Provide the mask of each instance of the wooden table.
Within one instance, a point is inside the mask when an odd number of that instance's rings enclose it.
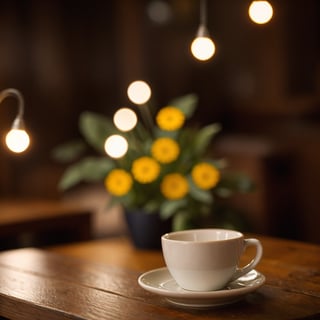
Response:
[[[0,250],[24,246],[37,245],[43,245],[57,242],[70,241],[82,241],[91,239],[92,227],[92,212],[87,208],[56,200],[11,200],[0,200]]]
[[[320,246],[259,236],[264,247],[264,257],[256,269],[267,277],[265,284],[256,291],[247,295],[242,301],[223,307],[203,310],[185,309],[171,305],[164,298],[146,291],[138,285],[137,278],[144,271],[164,266],[161,251],[145,251],[135,249],[126,238],[120,238],[92,241],[49,248],[45,250],[30,248],[9,251],[0,253],[0,316],[11,319],[100,319],[149,319],[234,319],[239,320],[260,319],[320,319]]]

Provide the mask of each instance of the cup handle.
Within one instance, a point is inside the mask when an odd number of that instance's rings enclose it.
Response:
[[[235,280],[242,276],[246,274],[250,271],[258,264],[262,257],[263,252],[263,248],[260,241],[259,240],[254,238],[249,238],[251,239],[244,239],[244,247],[243,252],[249,246],[255,246],[256,248],[256,254],[253,260],[245,266],[242,268],[237,268],[237,269],[232,277],[231,281]]]

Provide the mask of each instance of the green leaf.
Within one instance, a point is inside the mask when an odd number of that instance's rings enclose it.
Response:
[[[176,98],[171,101],[170,101],[169,105],[175,106],[176,107],[182,111],[185,114],[186,118],[191,118],[197,106],[198,100],[198,99],[197,95],[193,94],[189,94],[181,97]]]
[[[159,210],[159,201],[151,199],[152,200],[147,201],[145,205],[144,204],[143,208],[147,213],[153,213]]]
[[[100,152],[104,152],[104,144],[107,137],[113,134],[118,133],[118,130],[114,126],[112,121],[106,117],[102,115],[91,112],[85,111],[80,116],[79,123],[79,127],[82,134],[86,140],[88,144]]]
[[[180,211],[175,215],[173,216],[172,227],[173,231],[177,231],[189,229],[193,227],[192,220],[188,211]]]
[[[224,173],[224,174],[215,191],[215,193],[219,195],[219,196],[226,197],[230,196],[235,192],[240,192],[245,193],[253,191],[255,186],[250,177],[249,177],[243,173],[239,173],[227,172],[229,173]]]
[[[193,142],[194,152],[199,155],[201,155],[205,152],[209,145],[214,135],[219,132],[221,128],[220,124],[211,124],[200,129],[196,135],[195,136]]]
[[[192,198],[199,201],[203,203],[209,204],[213,203],[213,196],[211,192],[207,190],[204,190],[200,189],[192,183],[191,179],[189,179],[189,183],[190,189],[189,187],[189,192]]]
[[[56,147],[52,150],[52,157],[57,161],[66,163],[74,160],[82,155],[86,149],[86,144],[81,140],[75,140],[63,144]]]
[[[218,169],[225,169],[227,167],[227,163],[226,159],[205,159],[205,161],[209,163]]]
[[[180,199],[178,200],[171,200],[165,201],[161,204],[160,209],[160,216],[164,219],[166,219],[174,215],[178,210],[179,209],[185,206],[186,206],[187,202],[186,199]]]
[[[107,158],[100,158],[88,157],[75,164],[71,165],[64,173],[59,183],[59,189],[64,190],[72,187],[81,182],[94,182],[103,180],[103,179],[111,169],[113,169],[115,165],[114,165],[113,161]]]

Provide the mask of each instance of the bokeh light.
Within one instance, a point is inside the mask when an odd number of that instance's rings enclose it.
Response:
[[[147,8],[147,13],[150,19],[154,22],[160,24],[164,24],[169,22],[173,15],[171,7],[168,2],[161,0],[153,0],[148,3]]]
[[[136,113],[132,110],[128,108],[121,108],[114,114],[113,121],[116,127],[120,130],[126,132],[131,130],[136,126],[137,122],[137,118]]]
[[[273,9],[271,5],[268,1],[253,1],[250,6],[248,12],[250,17],[252,21],[258,24],[264,24],[270,21],[273,15]]]
[[[211,38],[207,37],[197,37],[192,41],[191,46],[191,51],[194,57],[199,60],[204,61],[208,60],[214,55],[215,51],[215,45]]]
[[[149,100],[151,96],[151,89],[149,85],[145,82],[140,80],[138,80],[131,83],[128,88],[127,91],[128,98],[134,103],[139,105],[144,104],[149,101]]]
[[[7,134],[5,140],[6,140],[6,144],[11,151],[16,153],[20,153],[24,151],[28,148],[30,143],[30,139],[29,136],[25,130],[17,129],[11,129]]]
[[[128,149],[128,143],[126,139],[123,136],[119,135],[112,135],[106,139],[104,146],[105,151],[110,157],[115,158],[119,158],[123,157],[126,153]]]

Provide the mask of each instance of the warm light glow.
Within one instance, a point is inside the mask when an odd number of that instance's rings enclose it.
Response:
[[[140,104],[144,104],[150,99],[151,95],[151,90],[149,86],[146,82],[142,81],[133,81],[129,86],[127,90],[127,93],[130,100],[134,103],[140,105]]]
[[[14,152],[16,153],[20,153],[26,150],[28,147],[30,143],[30,139],[28,135],[25,130],[17,129],[11,129],[6,136],[6,143],[9,149]]]
[[[199,60],[204,61],[208,60],[209,59],[214,55],[215,51],[215,45],[213,41],[208,37],[196,37],[193,41],[191,45],[191,51],[194,57]]]
[[[113,121],[115,125],[119,130],[124,131],[129,131],[133,129],[136,126],[137,122],[137,118],[136,113],[132,110],[128,108],[121,108],[114,114]]]
[[[125,155],[128,149],[128,144],[127,140],[123,137],[119,135],[112,135],[106,139],[104,147],[105,151],[110,157],[115,158],[120,158]]]
[[[151,0],[147,5],[147,13],[150,19],[154,22],[160,24],[164,24],[168,22],[169,22],[173,15],[171,7],[166,1],[160,0]]]
[[[271,5],[268,1],[253,1],[250,6],[248,11],[249,15],[253,22],[257,23],[258,24],[264,24],[270,21],[273,15],[273,9]]]

